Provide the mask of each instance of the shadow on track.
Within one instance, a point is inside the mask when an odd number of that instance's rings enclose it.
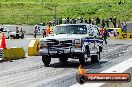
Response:
[[[50,67],[57,68],[73,68],[78,69],[78,68],[80,64],[80,63],[76,61],[68,61],[67,63],[63,64],[62,64],[59,62],[55,63],[50,65]],[[97,68],[98,69],[104,67],[102,66],[101,65],[108,62],[109,61],[100,61],[99,63],[95,63],[93,64],[89,61],[88,60],[84,66],[83,64],[83,68],[86,69],[92,69],[90,68],[94,69],[94,68],[95,67],[95,69]],[[94,66],[98,66],[99,67],[96,67]]]

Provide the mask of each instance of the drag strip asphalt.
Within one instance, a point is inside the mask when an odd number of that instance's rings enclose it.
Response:
[[[53,59],[50,67],[44,67],[40,56],[36,56],[33,58],[34,57],[24,59],[16,60],[15,60],[12,62],[8,62],[0,63],[0,87],[68,87],[76,83],[75,75],[78,70],[79,63],[78,60],[69,59],[71,60],[69,60],[67,65],[61,65],[58,61],[58,59]],[[105,47],[103,52],[101,55],[101,60],[99,63],[91,64],[92,63],[88,61],[84,67],[89,73],[98,73],[111,67],[131,57],[132,55],[131,50],[132,46],[131,45],[121,44],[112,44]],[[127,58],[126,56],[127,54]]]

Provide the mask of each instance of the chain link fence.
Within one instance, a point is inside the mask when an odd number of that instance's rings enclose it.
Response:
[[[46,23],[51,20],[54,20],[52,19],[56,16],[54,15],[10,15],[4,16],[6,15],[0,15],[0,23],[3,24],[12,24],[10,23],[15,24],[31,24],[42,23]]]

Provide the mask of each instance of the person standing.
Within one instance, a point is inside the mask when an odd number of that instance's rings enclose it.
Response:
[[[100,18],[98,16],[96,19],[96,25],[99,26],[100,24]]]
[[[107,40],[108,32],[106,29],[105,27],[103,35],[103,39],[105,42],[105,44],[107,44]]]
[[[20,34],[22,40],[24,37],[25,30],[24,32],[22,29],[21,27]]]
[[[89,18],[88,22],[90,25],[92,21],[91,18]]]
[[[113,19],[113,25],[115,29],[116,27],[116,18]]]
[[[93,26],[95,23],[95,19],[93,17],[91,21],[92,23]]]
[[[80,23],[83,23],[83,17],[80,17],[79,21],[80,19]]]
[[[119,20],[118,23],[118,28],[122,28],[121,22]]]
[[[35,26],[34,34],[34,38],[36,38],[37,32],[37,30]]]
[[[105,26],[105,21],[103,17],[102,24],[103,29]]]
[[[108,28],[109,28],[109,24],[110,20],[109,19],[105,19],[107,20],[105,21]]]
[[[127,26],[126,22],[124,23],[123,24],[123,29],[122,27],[123,32],[126,32],[127,30]]]
[[[69,16],[68,18],[67,16],[66,23],[69,24],[70,20]]]
[[[59,20],[59,24],[62,24],[62,17],[60,17]]]
[[[74,24],[76,24],[76,19],[74,17],[72,20],[73,25]]]
[[[109,18],[110,22],[114,21],[113,20],[112,16],[110,17]]]
[[[52,32],[52,28],[50,24],[49,24],[46,30],[46,36],[47,36]]]
[[[88,23],[87,19],[85,17],[85,23]]]
[[[19,31],[17,26],[16,29],[16,39],[19,39]]]
[[[42,32],[43,38],[46,37],[46,29],[42,29]]]

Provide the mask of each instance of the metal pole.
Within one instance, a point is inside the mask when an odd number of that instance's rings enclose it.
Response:
[[[42,24],[42,20],[43,10],[43,4],[44,0],[40,1],[42,2],[41,7],[41,16],[40,14],[41,17],[40,18]]]
[[[44,1],[43,0],[41,2],[42,4],[41,5],[43,9],[43,3]]]
[[[55,25],[57,25],[57,15],[56,14],[57,12],[56,7],[58,6],[55,6]]]

